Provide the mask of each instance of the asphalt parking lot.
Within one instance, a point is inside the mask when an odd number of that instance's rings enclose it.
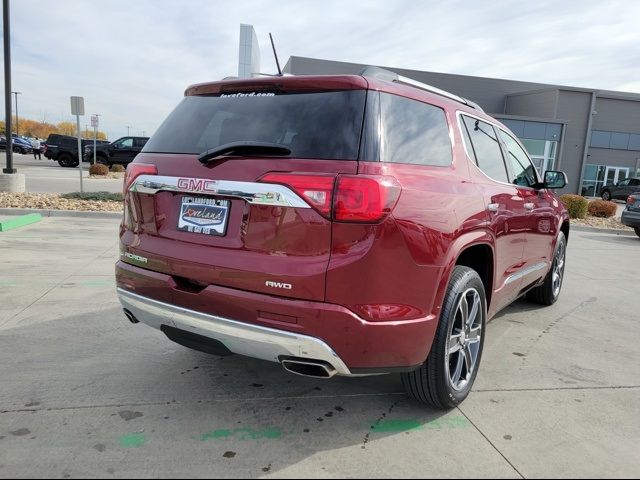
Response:
[[[26,191],[32,193],[67,193],[80,191],[79,168],[62,168],[57,162],[47,159],[43,155],[41,160],[35,160],[31,154],[25,155],[13,153],[14,166],[20,174],[26,174]],[[83,187],[85,191],[107,191],[113,193],[118,193],[122,191],[122,181],[118,179],[96,179],[88,178],[90,163],[83,163]],[[0,154],[0,164],[5,165],[6,159],[6,154],[3,150]]]
[[[114,292],[113,265],[117,255],[117,220],[52,217],[30,226],[0,234],[0,477],[367,477],[636,477],[640,476],[640,330],[637,295],[640,278],[640,238],[578,231],[570,234],[565,284],[560,302],[544,309],[520,301],[489,323],[480,373],[473,392],[460,408],[444,413],[413,404],[403,393],[398,376],[323,381],[288,375],[277,365],[239,357],[216,358],[172,344],[160,332],[125,321]]]

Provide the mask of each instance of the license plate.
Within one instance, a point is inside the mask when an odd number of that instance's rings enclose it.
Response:
[[[178,230],[186,232],[221,236],[225,234],[229,207],[229,201],[216,199],[192,197],[183,197],[178,222]]]

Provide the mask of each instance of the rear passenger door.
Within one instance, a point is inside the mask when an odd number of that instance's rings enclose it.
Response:
[[[521,271],[524,265],[523,257],[526,225],[528,213],[524,208],[524,202],[516,186],[510,183],[498,134],[491,124],[466,114],[461,114],[461,126],[467,147],[467,152],[475,164],[483,174],[475,177],[480,178],[478,183],[483,193],[487,210],[488,223],[495,239],[495,264],[493,308],[497,310],[508,304],[518,296],[522,283]]]
[[[501,139],[503,143],[510,182],[516,186],[518,193],[522,198],[526,216],[524,224],[525,231],[524,264],[521,273],[523,281],[523,288],[527,288],[538,282],[546,273],[550,265],[559,224],[553,204],[555,197],[548,190],[539,188],[540,179],[538,178],[536,169],[526,153],[514,137],[504,130],[499,129]]]

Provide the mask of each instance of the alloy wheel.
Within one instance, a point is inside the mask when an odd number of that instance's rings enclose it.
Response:
[[[475,288],[471,288],[462,293],[455,312],[455,318],[451,325],[449,333],[448,351],[446,357],[446,366],[449,383],[454,390],[461,391],[467,386],[475,370],[481,343],[483,308],[479,292]]]
[[[554,260],[553,270],[552,277],[552,286],[553,296],[556,297],[559,295],[562,284],[564,274],[565,260],[566,247],[564,242],[561,242],[558,247]]]

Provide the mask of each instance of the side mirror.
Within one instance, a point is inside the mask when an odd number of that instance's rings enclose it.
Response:
[[[544,188],[551,189],[561,189],[565,187],[568,183],[567,177],[565,173],[560,171],[546,171],[544,177]]]

